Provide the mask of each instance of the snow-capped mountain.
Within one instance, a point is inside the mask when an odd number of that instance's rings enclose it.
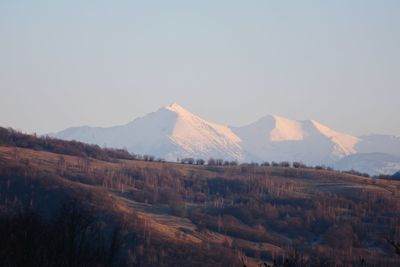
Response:
[[[173,161],[179,158],[190,157],[207,159],[212,157],[240,161],[300,161],[311,165],[324,164],[333,166],[335,162],[344,159],[338,166],[353,167],[359,171],[366,171],[365,163],[356,164],[356,160],[352,157],[348,157],[360,153],[374,153],[379,152],[400,157],[400,138],[391,136],[379,135],[371,135],[358,137],[336,131],[314,120],[303,120],[299,121],[281,117],[268,115],[248,125],[240,127],[230,127],[205,120],[191,113],[179,105],[175,103],[134,120],[126,125],[104,128],[87,126],[70,128],[52,135],[51,136],[67,140],[75,140],[98,145],[117,148],[127,148],[130,152],[140,154],[147,154]],[[385,157],[379,157],[380,167],[385,166],[397,166],[392,157],[386,165],[384,161]],[[347,157],[350,164],[344,162]],[[361,157],[362,161],[365,162],[365,157]]]
[[[207,159],[211,157],[228,159],[233,160],[244,160],[245,154],[240,145],[240,139],[229,127],[207,121],[191,113],[179,105],[175,103],[168,106],[161,108],[157,111],[136,119],[125,125],[107,128],[77,127],[67,129],[52,136],[68,140],[76,140],[84,142],[103,146],[119,148],[126,148],[131,152],[139,154],[149,154],[169,160],[174,160],[185,157],[202,158]]]
[[[275,161],[302,161],[309,164],[328,164],[338,159],[356,152],[354,147],[360,140],[356,137],[335,131],[313,120],[298,121],[292,120],[278,116],[269,116],[264,117],[253,123],[246,126],[240,127],[232,128],[235,133],[240,137],[242,141],[241,145],[245,151],[249,151],[253,156],[260,160]]]

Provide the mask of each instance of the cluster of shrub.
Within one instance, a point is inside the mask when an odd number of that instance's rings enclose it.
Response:
[[[235,166],[239,165],[237,161],[229,161],[221,159],[217,159],[211,158],[206,161],[202,159],[187,158],[183,158],[183,159],[177,161],[183,164],[206,165],[204,164],[206,164],[209,166]]]
[[[260,163],[254,162],[246,163],[248,162],[239,163],[236,161],[230,161],[221,159],[217,159],[211,158],[206,161],[202,159],[196,159],[188,157],[189,158],[178,159],[178,162],[182,164],[197,165],[220,166],[231,166],[254,167],[259,167],[257,166],[266,167],[278,167],[285,168],[306,169],[310,169],[330,171],[338,171],[331,167],[323,165],[309,166],[303,163],[298,161],[292,162],[287,161],[277,162],[273,161],[269,162],[267,161]],[[385,179],[400,180],[400,171],[392,175],[378,175],[372,177],[374,178],[381,179]],[[354,170],[347,171],[341,171],[341,173],[349,174],[359,176],[370,178],[370,174]],[[154,156],[153,158],[149,161],[154,161]],[[144,160],[148,160],[146,157]]]
[[[292,162],[287,161],[277,162],[273,161],[269,162],[267,161],[260,163],[254,162],[246,163],[248,162],[239,163],[236,161],[230,161],[221,159],[217,159],[211,158],[206,161],[203,159],[196,159],[188,157],[189,158],[178,159],[178,162],[182,164],[197,165],[220,166],[236,166],[249,167],[247,166],[256,167],[260,166],[265,167],[278,167],[285,168],[306,169],[310,169],[330,171],[338,171],[331,167],[323,165],[309,166],[303,163],[298,161]],[[381,179],[385,179],[400,180],[400,171],[392,175],[384,175],[384,174],[373,176],[373,178]],[[348,171],[341,171],[342,173],[365,177],[370,179],[370,174],[354,170],[350,170]],[[165,162],[165,160],[161,159],[156,160],[154,156],[149,156],[145,155],[141,157],[136,155],[135,159],[149,161],[160,161]]]
[[[271,167],[294,168],[312,169],[321,170],[334,171],[334,169],[330,167],[322,165],[312,166],[308,166],[301,162],[290,162],[286,161],[278,162],[273,161],[271,162],[266,161],[261,163],[254,162],[246,163],[248,162],[240,163],[236,161],[226,161],[228,160],[210,158],[207,162],[202,159],[186,158],[177,161],[183,164],[203,165],[207,164],[209,166],[254,166]],[[369,174],[361,173],[353,170],[346,173],[357,175],[367,176]]]
[[[400,180],[400,171],[396,172],[395,174],[391,175],[386,175],[382,174],[380,175],[374,177],[380,179],[396,180]]]

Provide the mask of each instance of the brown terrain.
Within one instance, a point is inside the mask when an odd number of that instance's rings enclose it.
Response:
[[[400,259],[390,241],[400,240],[400,181],[369,178],[324,169],[258,166],[249,164],[229,166],[212,166],[114,158],[99,159],[74,153],[53,153],[51,149],[5,144],[0,147],[0,206],[6,211],[16,206],[29,206],[43,216],[48,216],[67,198],[76,198],[93,210],[105,224],[113,225],[117,223],[124,226],[124,242],[121,252],[127,260],[126,266],[256,266],[261,263],[287,266],[400,266]]]

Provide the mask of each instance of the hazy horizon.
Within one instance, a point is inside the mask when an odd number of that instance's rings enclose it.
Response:
[[[400,28],[400,1],[359,1],[330,2],[306,1],[291,3],[264,1],[204,1],[195,4],[182,1],[155,2],[113,1],[67,1],[59,4],[52,1],[1,1],[0,9],[0,125],[41,134],[59,131],[72,126],[111,126],[124,124],[175,101],[195,114],[208,120],[228,125],[241,126],[252,122],[268,114],[274,114],[294,119],[314,119],[336,130],[356,135],[375,133],[400,135],[400,109],[398,103],[400,96]]]

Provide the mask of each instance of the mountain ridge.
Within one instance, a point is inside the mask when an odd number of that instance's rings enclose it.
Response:
[[[130,152],[140,154],[149,154],[171,161],[187,157],[208,159],[209,158],[222,158],[227,160],[246,161],[301,161],[307,164],[316,165],[320,164],[331,165],[339,160],[358,153],[371,153],[378,152],[392,154],[399,148],[400,156],[400,139],[392,136],[374,135],[359,137],[337,131],[313,119],[303,120],[295,120],[276,115],[267,115],[249,124],[238,127],[220,124],[202,118],[192,113],[177,103],[172,103],[155,111],[139,117],[124,125],[109,127],[72,127],[51,135],[58,138],[68,140],[75,140],[107,147],[125,148]]]

